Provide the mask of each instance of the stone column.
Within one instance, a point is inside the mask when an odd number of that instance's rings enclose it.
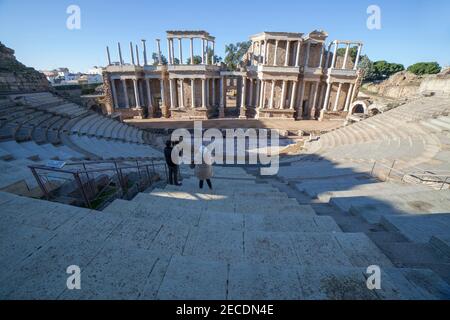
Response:
[[[216,94],[215,85],[215,79],[213,78],[211,79],[212,85],[212,106],[215,107],[216,105],[216,96],[215,92]]]
[[[276,81],[274,80],[272,80],[271,94],[269,106],[270,109],[273,109],[274,105],[274,99],[275,89]]]
[[[194,65],[194,38],[190,38],[190,57],[191,65]]]
[[[316,115],[316,108],[318,96],[319,83],[317,80],[314,84],[314,93],[312,101],[312,106],[310,112],[310,117],[313,119],[315,119]]]
[[[285,42],[287,43],[286,46],[285,64],[285,66],[289,66],[289,57],[290,45],[290,41],[288,40]]]
[[[350,83],[349,86],[346,98],[345,106],[344,111],[348,112],[351,103],[351,99],[354,85]]]
[[[251,77],[249,80],[249,91],[248,106],[253,106],[253,80]]]
[[[110,53],[108,45],[106,48],[107,54],[108,65],[111,65],[111,60]]]
[[[184,79],[179,79],[180,83],[180,89],[179,106],[182,110],[183,109],[185,108],[184,103]]]
[[[260,109],[264,108],[265,96],[265,90],[266,82],[265,80],[261,80],[260,94],[259,99],[260,97],[259,108]]]
[[[129,108],[130,107],[129,103],[127,87],[126,83],[126,79],[122,79],[122,83],[124,96],[125,104],[125,108]]]
[[[137,79],[133,79],[134,91],[135,96],[136,108],[141,108],[140,99],[139,95],[138,84]]]
[[[259,105],[260,98],[260,94],[261,80],[256,79],[256,86],[255,101],[255,105],[254,103],[255,108],[258,108],[260,104]]]
[[[170,79],[169,81],[170,99],[170,107],[171,109],[175,109],[176,108],[175,103],[175,96],[174,98],[175,92],[174,88],[175,86],[174,81],[175,81],[174,79]]]
[[[324,99],[324,103],[322,108],[319,120],[321,121],[323,118],[324,114],[326,111],[328,107],[330,96],[331,89],[332,83],[327,83],[327,87]]]
[[[206,64],[205,61],[205,39],[202,39],[202,64]]]
[[[262,41],[259,41],[258,44],[258,66],[260,63],[261,65],[263,61],[262,60]]]
[[[286,89],[287,81],[283,80],[282,83],[282,89],[280,105],[280,109],[284,109],[285,107],[286,93]]]
[[[148,97],[148,111],[149,117],[152,117],[153,115],[153,100],[152,96],[150,83],[150,79],[146,79],[147,99]]]
[[[119,57],[120,65],[121,65],[125,64],[123,63],[123,59],[121,50],[121,46],[119,42],[118,45],[118,49]]]
[[[131,41],[130,43],[130,52],[132,65],[135,65],[135,61],[134,56],[133,45]]]
[[[164,112],[164,116],[167,117],[168,117],[167,106],[165,94],[164,79],[160,79],[160,83],[161,97],[161,104]]]
[[[321,52],[320,59],[318,67],[321,68],[322,68],[324,55],[325,53],[325,47],[323,42],[321,45]]]
[[[205,109],[206,109],[206,98],[207,100],[206,94],[207,96],[206,87],[206,79],[202,79],[202,108]]]
[[[210,100],[211,96],[210,87],[210,80],[212,80],[207,78],[206,81],[206,107],[210,106]]]
[[[179,56],[180,64],[183,64],[183,60],[182,47],[182,38],[178,38],[179,42]]]
[[[161,50],[160,43],[160,39],[156,39],[157,49],[158,53],[157,51],[158,57],[158,65],[161,65],[162,63]]]
[[[309,67],[309,61],[311,46],[311,42],[309,41],[308,40],[307,47],[305,61],[305,67]]]
[[[171,39],[171,52],[172,60],[172,64],[175,64],[175,55],[174,51],[175,53],[174,46],[174,39]]]
[[[293,80],[293,85],[291,94],[290,107],[291,110],[294,110],[295,106],[296,98],[296,94],[297,90],[298,82],[296,79],[294,82]]]
[[[337,92],[334,106],[333,111],[338,111],[338,105],[341,92],[342,87],[342,83],[339,83],[338,90]]]
[[[143,52],[144,66],[147,65],[148,65],[147,55],[146,44],[146,40],[142,39],[141,41],[142,41],[143,48]]]
[[[326,88],[327,87],[323,84],[319,84],[320,89],[319,92],[319,96],[318,105],[321,109],[322,108],[324,99],[324,91]]]
[[[195,108],[196,107],[195,104],[195,79],[191,79],[191,97],[192,103],[191,108]]]
[[[219,89],[220,93],[219,112],[219,118],[224,118],[225,116],[224,107],[225,109],[225,97],[226,97],[224,85],[225,85],[225,81],[223,76],[221,77],[220,78],[220,87]]]
[[[247,85],[246,84],[247,80],[244,76],[242,79],[242,88],[241,101],[241,105],[239,118],[241,119],[245,119],[246,117],[246,107],[247,109],[246,102],[246,89]]]
[[[351,44],[347,43],[344,57],[343,65],[341,69],[346,69],[347,62],[348,60],[350,45]]]
[[[173,64],[172,59],[171,43],[171,41],[169,37],[167,40],[168,60],[168,64]]]
[[[359,44],[357,54],[355,61],[354,70],[358,70],[357,69],[359,62],[361,54],[362,48],[363,45],[361,44]]]
[[[255,50],[255,43],[256,42],[252,41],[252,48],[250,62],[251,62],[250,65],[253,66],[255,65],[254,60],[256,48]]]
[[[211,60],[213,65],[216,63],[215,58],[215,41],[212,41],[212,55]]]
[[[114,109],[118,108],[118,102],[116,89],[115,84],[115,80],[113,79],[111,79],[110,84],[112,95],[113,101],[113,105]]]
[[[274,61],[273,65],[276,66],[277,66],[277,58],[278,52],[277,54],[279,44],[279,40],[276,40],[275,45],[274,57]]]
[[[304,101],[305,86],[306,82],[303,78],[300,89],[299,103],[297,111],[297,120],[302,120],[303,118],[303,99]]]
[[[264,40],[264,50],[263,65],[266,65],[267,63],[268,56],[267,54],[268,40]]]
[[[297,43],[296,57],[295,64],[296,67],[299,67],[300,59],[301,47],[302,41],[299,40]]]
[[[333,57],[332,59],[331,68],[334,68],[335,66],[336,59],[338,46],[338,42],[336,41],[335,40],[334,45]]]
[[[139,52],[138,45],[136,45],[135,48],[136,52],[136,56],[137,66],[140,66],[140,61]]]

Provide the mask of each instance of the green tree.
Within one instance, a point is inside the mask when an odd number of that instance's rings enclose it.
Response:
[[[158,54],[154,52],[155,53],[152,53],[153,64],[154,66],[158,65],[158,58],[159,60]],[[162,64],[164,65],[167,65],[168,63],[168,61],[166,57],[162,54],[161,55]],[[179,62],[180,62],[178,58],[174,58],[174,64],[179,64]]]
[[[232,70],[233,71],[238,69],[243,56],[248,50],[251,45],[251,41],[247,41],[245,42],[239,42],[235,44],[230,44],[226,45],[225,49],[226,55],[224,61],[226,65],[228,70]]]
[[[356,60],[358,49],[358,47],[356,46],[354,46],[349,49],[349,57],[350,57],[352,62],[355,62]],[[337,51],[337,56],[345,57],[346,48],[339,48]]]
[[[438,74],[441,70],[441,69],[440,65],[436,62],[420,62],[409,66],[407,70],[417,75],[434,74]]]
[[[158,54],[154,52],[155,53],[152,53],[153,64],[154,66],[158,65]],[[162,62],[163,65],[167,65],[167,60],[165,56],[161,54],[161,58]]]
[[[208,58],[208,63],[211,64],[212,64],[212,58],[213,52],[212,48],[208,48],[207,50]],[[214,59],[215,63],[219,63],[222,62],[222,58],[216,55],[214,55]]]
[[[382,61],[377,61],[373,63],[374,70],[376,74],[376,77],[378,80],[385,79],[398,72],[405,70],[404,66],[400,64],[386,62],[388,61],[380,60]]]
[[[363,70],[363,81],[372,81],[376,79],[377,75],[374,68],[373,63],[368,57],[367,55],[362,55],[359,61],[358,67]]]
[[[202,60],[202,57],[198,55],[194,55],[193,59],[194,61],[194,65],[196,65],[201,64]],[[186,64],[191,64],[191,59],[189,56],[186,60]]]

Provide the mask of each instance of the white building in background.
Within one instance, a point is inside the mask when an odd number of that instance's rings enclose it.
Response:
[[[68,68],[59,68],[54,70],[48,71],[42,71],[47,78],[48,81],[54,86],[70,85],[89,84],[103,84],[103,79],[102,74],[103,68],[95,66],[87,71],[87,73],[71,73]]]
[[[103,72],[103,68],[95,66],[93,68],[89,69],[86,75],[87,75],[87,80],[88,84],[94,84],[98,83],[99,84],[103,83],[103,78],[102,74]]]

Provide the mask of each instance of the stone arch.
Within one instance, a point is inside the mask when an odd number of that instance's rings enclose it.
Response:
[[[359,114],[366,114],[366,116],[369,112],[369,106],[367,101],[360,100],[356,100],[358,101],[353,102],[350,108],[350,110],[349,114],[351,115],[356,113]]]
[[[370,116],[374,116],[379,114],[382,112],[379,110],[380,109],[374,106],[373,106],[369,107],[369,108],[368,112]]]

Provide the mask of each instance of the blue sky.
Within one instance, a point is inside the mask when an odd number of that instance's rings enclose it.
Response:
[[[450,65],[450,0],[370,0],[309,1],[293,0],[230,0],[224,1],[210,0],[206,1],[184,0],[157,1],[119,0],[0,0],[0,41],[15,50],[17,58],[27,65],[40,69],[49,69],[66,66],[73,71],[84,71],[95,65],[106,65],[105,45],[110,45],[114,61],[116,56],[116,42],[122,42],[125,59],[129,57],[128,46],[129,41],[137,42],[144,37],[148,42],[148,51],[155,51],[154,38],[162,38],[162,52],[166,54],[165,30],[178,29],[206,30],[216,37],[216,52],[223,57],[225,44],[246,40],[250,35],[264,31],[285,31],[306,33],[315,29],[323,29],[329,33],[329,40],[340,39],[359,40],[365,42],[364,51],[373,61],[382,59],[407,65],[420,61],[437,61],[444,66]],[[81,30],[70,30],[66,29],[67,7],[73,3],[81,8]],[[367,8],[371,3],[381,7],[381,30],[370,30],[366,28]],[[187,57],[188,42],[184,46]]]

